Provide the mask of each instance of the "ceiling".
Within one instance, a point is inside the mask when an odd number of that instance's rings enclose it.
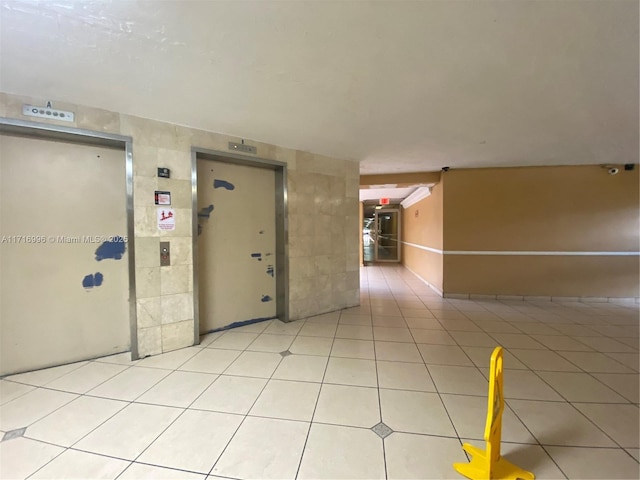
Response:
[[[332,2],[310,1],[146,1],[0,1],[0,91],[84,104],[361,162],[362,174],[409,172],[472,167],[638,162],[638,1],[601,1],[386,1]]]

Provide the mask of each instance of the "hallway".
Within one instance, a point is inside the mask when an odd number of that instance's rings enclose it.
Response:
[[[125,354],[13,376],[0,380],[0,478],[202,479],[207,478],[367,478],[460,478],[450,464],[467,461],[460,445],[464,441],[483,447],[489,356],[496,344],[505,347],[505,409],[502,451],[507,459],[536,474],[536,478],[638,478],[639,463],[638,420],[638,304],[538,302],[442,299],[401,265],[362,267],[361,272],[361,306],[289,323],[269,321],[204,336],[200,345],[131,362]]]

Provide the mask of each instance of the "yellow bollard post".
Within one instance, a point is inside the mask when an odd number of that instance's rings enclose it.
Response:
[[[486,443],[486,451],[465,443],[462,448],[472,457],[469,463],[454,463],[453,466],[456,471],[472,480],[515,480],[519,479],[526,480],[534,480],[534,474],[524,470],[501,457],[500,452],[502,417],[504,408],[503,385],[503,347],[496,347],[491,355],[489,385],[488,410],[484,435],[484,439]]]

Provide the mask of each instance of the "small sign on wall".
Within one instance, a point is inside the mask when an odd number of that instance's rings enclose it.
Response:
[[[155,204],[158,205],[170,205],[171,203],[171,193],[168,191],[155,191]]]
[[[157,219],[158,229],[162,231],[171,231],[175,230],[175,214],[173,209],[169,208],[157,208]]]

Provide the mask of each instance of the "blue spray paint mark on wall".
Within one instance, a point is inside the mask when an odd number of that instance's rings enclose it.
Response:
[[[269,275],[273,277],[274,277],[274,266],[272,265],[268,265],[266,272]]]
[[[214,205],[212,204],[211,204],[207,207],[205,207],[201,209],[198,213],[198,217],[202,217],[209,218],[211,214],[214,209]]]
[[[113,241],[106,241],[101,244],[98,248],[95,253],[95,257],[96,261],[100,261],[106,259],[111,259],[120,260],[124,254],[126,249],[126,244],[123,238],[124,237],[116,236]]]
[[[261,301],[264,302],[268,302],[274,300],[268,295],[264,295],[263,297],[262,295]]]
[[[103,274],[99,272],[87,275],[83,278],[82,284],[85,289],[90,289],[94,287],[98,287],[102,285],[103,281]]]
[[[214,179],[214,189],[219,188],[224,188],[228,190],[234,190],[235,186],[231,183],[227,181],[218,179]]]
[[[251,257],[254,258],[255,258],[259,261],[262,261],[262,254],[260,253],[251,253]]]

